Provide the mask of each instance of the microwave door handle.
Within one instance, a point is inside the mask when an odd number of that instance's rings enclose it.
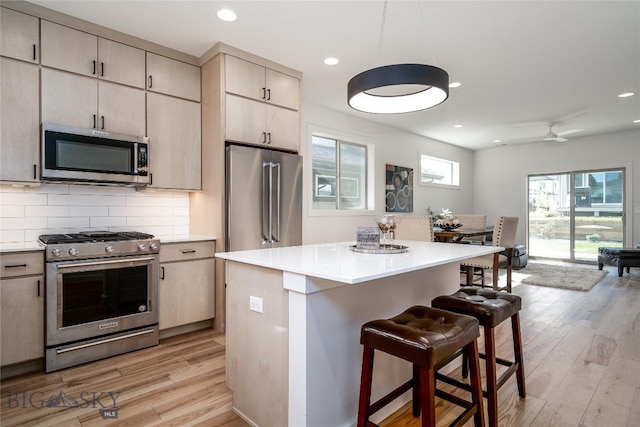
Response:
[[[134,147],[133,164],[133,171],[134,173],[138,173],[139,171],[138,156],[139,158],[139,148],[138,143],[133,143]]]
[[[262,213],[261,217],[262,227],[261,226],[263,243],[269,242],[270,236],[270,195],[269,191],[270,169],[270,163],[264,162],[262,166],[263,170],[262,177],[262,189],[261,193],[262,203]]]
[[[273,169],[275,169],[275,178],[276,176],[275,184],[275,188],[272,189],[272,201],[274,192],[276,196],[275,202],[272,202],[272,212],[273,212],[272,216],[275,217],[275,226],[271,230],[272,234],[271,236],[273,242],[278,243],[280,240],[280,225],[281,215],[280,211],[281,189],[281,172],[280,163],[273,163]]]

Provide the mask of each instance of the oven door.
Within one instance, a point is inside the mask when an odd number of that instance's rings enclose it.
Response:
[[[158,323],[157,302],[158,262],[157,255],[137,257],[120,257],[97,260],[87,260],[47,263],[46,282],[46,313],[47,347],[106,335],[143,326]]]

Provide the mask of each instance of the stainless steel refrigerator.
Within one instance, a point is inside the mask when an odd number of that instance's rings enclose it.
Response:
[[[226,147],[226,186],[227,220],[226,251],[232,251],[300,245],[302,240],[302,158],[297,155],[272,150],[234,145]]]

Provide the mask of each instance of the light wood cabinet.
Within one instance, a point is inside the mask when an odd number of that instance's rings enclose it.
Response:
[[[214,258],[215,248],[215,242],[211,241],[195,242],[163,244],[160,253],[159,309],[159,329],[163,330],[196,322],[212,319],[215,315],[215,262]]]
[[[200,69],[199,67],[147,52],[147,76],[146,87],[148,91],[156,92],[200,102],[200,85]]]
[[[295,151],[299,151],[299,120],[298,116],[299,102],[299,79],[238,58],[231,55],[225,55],[225,88],[226,92],[225,119],[225,140],[242,142],[259,145],[263,145]]]
[[[39,22],[38,18],[8,9],[4,8],[0,8],[0,55],[17,59],[28,62],[37,63],[39,58]]]
[[[39,70],[37,65],[27,63],[6,58],[0,58],[0,91],[2,95],[0,103],[0,137],[2,144],[0,151],[0,181],[31,182],[37,182],[39,178],[40,151],[39,146]]]
[[[0,288],[0,335],[1,339],[0,354],[2,366],[44,357],[44,261],[42,252],[30,253],[3,254]]]
[[[88,76],[97,77],[98,68],[97,57],[97,36],[80,31],[44,20],[41,20],[41,27],[42,42],[41,51],[41,61],[42,65]]]
[[[149,152],[152,177],[151,187],[170,189],[197,190],[201,189],[201,112],[199,103],[154,93],[147,93],[147,135],[149,139]]]
[[[225,64],[226,92],[294,110],[299,110],[299,81],[298,79],[233,56],[228,54],[225,59]]]
[[[50,69],[42,68],[42,121],[46,123],[52,123],[82,128],[94,128],[116,133],[138,136],[145,136],[145,98],[143,90],[101,81],[90,78]]]
[[[83,75],[144,89],[145,85],[145,54],[143,50],[98,37],[94,35],[43,20],[42,25],[42,65]]]
[[[241,97],[231,94],[226,94],[226,101],[225,120],[226,140],[236,141],[295,151],[299,150],[299,120],[297,111],[287,109],[271,105],[266,105],[261,102]]]

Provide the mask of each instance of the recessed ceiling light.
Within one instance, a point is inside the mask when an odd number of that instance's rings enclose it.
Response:
[[[449,84],[449,88],[457,88],[461,86],[462,84],[459,82],[452,82]]]
[[[497,139],[492,141],[495,143],[501,143],[502,141],[503,140]]]
[[[629,97],[634,95],[634,93],[632,92],[628,92],[620,94],[619,93],[618,97],[623,98]]]
[[[339,58],[329,57],[323,60],[326,65],[335,65],[339,63]]]
[[[237,17],[236,13],[229,9],[222,9],[217,12],[217,17],[223,21],[227,22],[231,22],[236,21]]]
[[[461,128],[464,126],[461,124],[457,124],[452,127],[456,128]]]
[[[640,123],[640,119],[636,120],[635,119],[633,123]]]

